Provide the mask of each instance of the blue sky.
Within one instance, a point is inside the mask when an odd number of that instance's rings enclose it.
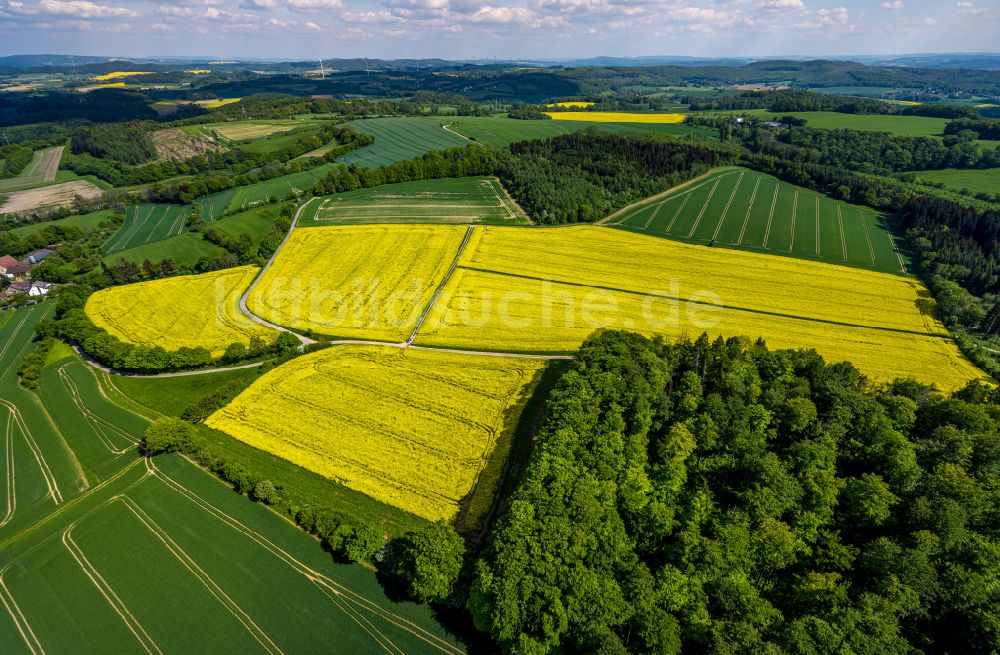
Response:
[[[662,55],[731,56],[871,54],[1000,51],[1000,0],[173,0],[0,0],[0,54],[51,53],[134,56],[179,55],[286,57],[310,59],[363,56],[373,57],[513,58]]]

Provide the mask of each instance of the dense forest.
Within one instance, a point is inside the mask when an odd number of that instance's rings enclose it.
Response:
[[[766,109],[776,113],[799,111],[829,111],[852,114],[905,115],[935,117],[956,119],[977,117],[978,113],[974,108],[951,104],[933,105],[922,104],[914,105],[895,104],[876,99],[821,93],[798,89],[788,89],[762,92],[748,92],[737,95],[723,96],[707,99],[692,98],[690,111]]]
[[[73,132],[71,138],[71,151],[75,154],[88,154],[98,158],[110,159],[125,165],[135,166],[149,161],[157,156],[156,146],[149,136],[147,128],[139,122],[123,122],[99,125],[77,127]]]
[[[1000,564],[1000,446],[998,393],[974,383],[949,398],[907,379],[876,389],[849,363],[827,364],[814,351],[775,351],[736,339],[668,344],[630,333],[606,332],[590,338],[548,399],[547,414],[526,472],[473,571],[468,605],[478,626],[489,632],[506,652],[537,655],[556,652],[637,653],[996,653],[1000,647],[1000,607],[995,594]]]
[[[512,144],[498,159],[496,173],[506,187],[534,220],[542,224],[584,222],[594,220],[628,204],[662,191],[699,174],[710,167],[733,161],[737,151],[726,145],[708,141],[690,141],[637,134],[610,134],[593,129],[543,140],[534,140]]]

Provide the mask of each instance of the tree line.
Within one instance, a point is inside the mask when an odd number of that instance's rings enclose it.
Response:
[[[950,104],[934,104],[900,105],[877,99],[847,96],[796,89],[784,89],[771,91],[751,92],[705,99],[691,98],[690,111],[767,109],[772,112],[797,112],[830,111],[839,113],[856,114],[923,116],[954,119],[979,117],[978,112],[974,108]]]
[[[537,655],[555,652],[636,653],[714,652],[719,653],[991,653],[1000,648],[1000,608],[994,600],[1000,533],[1000,438],[997,431],[1000,393],[975,383],[949,397],[908,379],[874,388],[850,363],[829,364],[813,351],[769,351],[764,344],[722,339],[669,344],[620,331],[591,336],[548,400],[546,416],[525,474],[471,572],[466,604],[478,627],[491,635],[504,652]]]

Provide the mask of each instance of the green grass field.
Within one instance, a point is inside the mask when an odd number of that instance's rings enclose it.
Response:
[[[291,145],[301,138],[318,133],[323,125],[317,121],[302,122],[302,127],[297,127],[293,130],[278,132],[270,136],[237,145],[236,148],[243,151],[261,154],[270,153]]]
[[[278,219],[281,205],[263,205],[229,215],[214,222],[211,227],[230,236],[235,238],[242,234],[249,234],[255,242],[259,243]]]
[[[190,210],[189,206],[168,204],[142,204],[129,207],[126,212],[125,221],[121,228],[113,234],[103,246],[103,250],[110,254],[164,240],[182,233]]]
[[[773,177],[743,169],[722,169],[684,185],[665,195],[637,203],[611,216],[607,224],[620,228],[674,239],[830,262],[894,273],[906,273],[908,263],[888,228],[886,218],[871,209],[839,202],[821,194],[782,182]]]
[[[907,136],[941,136],[949,119],[917,116],[879,115],[866,115],[831,112],[772,112],[758,108],[757,110],[743,110],[700,112],[695,115],[722,115],[745,114],[759,117],[765,120],[775,120],[781,116],[790,115],[807,120],[807,127],[821,129],[849,129],[861,131],[875,131]]]
[[[495,178],[481,177],[430,180],[387,185],[327,196],[312,202],[303,213],[298,225],[307,226],[373,223],[470,223],[515,224],[527,223],[527,219]]]
[[[254,206],[280,200],[284,200],[290,193],[301,192],[311,187],[331,171],[339,167],[339,164],[327,163],[311,169],[246,186],[237,188],[229,202],[226,211],[233,211],[250,208]]]
[[[186,652],[310,653],[320,644],[334,644],[350,653],[465,653],[465,647],[440,626],[429,607],[390,599],[369,568],[335,563],[319,542],[264,506],[251,502],[177,454],[147,460],[139,456],[135,446],[155,412],[140,406],[136,412],[119,404],[108,374],[98,374],[64,347],[49,360],[37,394],[17,387],[15,369],[20,358],[31,349],[33,325],[53,311],[52,302],[27,309],[0,313],[0,418],[4,427],[0,477],[0,643],[3,653]],[[210,375],[211,382],[167,379],[147,397],[180,403],[215,388],[224,378]]]
[[[14,228],[9,233],[20,238],[26,237],[47,227],[66,226],[75,226],[87,229],[93,229],[98,227],[100,223],[109,219],[113,212],[112,210],[98,210],[100,211],[77,215],[72,215],[65,218],[26,225]]]
[[[512,143],[525,140],[546,138],[575,132],[583,129],[594,128],[609,132],[639,131],[682,136],[689,134],[700,134],[706,136],[716,136],[715,130],[679,124],[606,123],[553,120],[520,120],[510,119],[504,116],[478,117],[463,117],[455,117],[448,128],[481,143],[486,143],[495,147],[504,147]]]
[[[201,215],[203,220],[209,222],[220,218],[227,209],[234,196],[236,195],[237,189],[230,189],[196,199],[194,202],[201,208]]]
[[[120,259],[125,259],[140,265],[147,259],[154,262],[169,259],[173,260],[175,264],[193,265],[202,257],[226,254],[225,250],[203,239],[200,233],[185,232],[179,235],[159,241],[106,255],[102,260],[107,266]]]
[[[18,175],[10,178],[0,179],[0,193],[4,193],[28,189],[56,181],[57,168],[64,148],[60,146],[35,151],[32,159]]]
[[[431,150],[438,150],[467,145],[467,140],[442,128],[442,124],[448,119],[439,119],[434,120],[417,117],[388,117],[355,121],[351,123],[357,130],[375,136],[375,142],[371,145],[349,153],[338,159],[341,163],[373,168],[411,159]]]
[[[975,193],[1000,194],[1000,168],[992,169],[951,169],[920,171],[914,173],[919,180],[931,183],[940,183],[951,189],[958,190],[967,190]]]

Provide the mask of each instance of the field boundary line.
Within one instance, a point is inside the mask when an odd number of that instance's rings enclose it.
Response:
[[[837,208],[838,221],[842,248],[842,256],[844,261],[847,261],[847,257],[846,238],[844,230],[842,212],[842,205],[838,203]]]
[[[892,232],[889,227],[884,215],[879,215],[879,218],[887,234],[900,265],[901,271],[904,275],[908,274],[901,254],[897,247],[895,239]]]
[[[791,218],[790,243],[789,248],[789,252],[794,251],[795,231],[797,216],[797,209],[799,197],[799,192],[796,188],[793,198],[793,210]]]
[[[460,259],[476,227],[471,225],[467,229],[450,265],[445,274],[426,305],[418,319],[413,330],[404,343],[408,346],[412,343],[417,336],[427,316],[437,301],[458,265]]]
[[[319,587],[339,596],[370,612],[374,613],[425,642],[438,650],[455,655],[466,655],[464,650],[428,631],[404,617],[395,613],[309,566],[263,535],[217,507],[164,472],[157,468],[151,460],[146,459],[146,464],[151,473],[169,487],[232,529],[254,542]],[[214,483],[223,484],[216,476],[211,476]],[[211,475],[193,464],[200,472]]]
[[[268,653],[285,653],[253,618],[202,568],[192,556],[188,553],[133,499],[123,494],[119,499],[167,549],[170,553],[202,583],[209,591],[247,630]]]
[[[593,223],[595,225],[606,225],[621,214],[637,207],[649,204],[672,195],[677,192],[714,175],[721,173],[720,178],[726,174],[741,170],[736,166],[724,166],[711,169],[703,174],[649,197],[640,200],[626,206]]]
[[[256,323],[283,332],[287,332],[294,335],[304,346],[316,343],[313,339],[306,337],[281,326],[269,322],[253,313],[248,309],[247,300],[250,294],[280,254],[293,232],[304,210],[316,198],[311,198],[300,206],[294,216],[289,229],[285,236],[268,261],[261,269],[239,299],[239,307],[243,314]]]
[[[726,217],[745,174],[746,173],[741,171],[728,201],[721,215],[718,223],[712,237],[713,242],[717,238]]]
[[[80,568],[123,621],[139,643],[150,655],[158,654],[163,655],[163,652],[120,597],[92,563],[88,559],[83,551],[72,538],[71,532],[76,527],[76,523],[72,523],[62,534],[62,542]]]
[[[876,266],[875,253],[870,237],[865,214],[858,208],[859,219],[860,218],[866,239],[872,264],[874,266]]]
[[[802,321],[866,330],[872,330],[914,335],[933,338],[950,339],[951,335],[947,331],[936,333],[896,327],[850,323],[814,317],[791,314],[730,304],[726,304],[723,310],[729,310],[757,314]],[[717,303],[669,295],[665,293],[651,293],[623,288],[566,281],[555,281],[533,276],[463,266],[462,269],[483,273],[551,283],[555,285],[560,285],[588,289],[594,289],[635,296],[639,296],[680,302],[692,305],[718,307]]]
[[[780,184],[776,184],[775,188],[765,233],[762,245],[764,249],[768,248],[767,244],[771,228],[773,217],[780,188]]]
[[[14,622],[17,629],[28,648],[33,655],[44,655],[45,651],[13,596],[7,587],[3,579],[3,574],[0,572],[0,600],[9,614]]]

